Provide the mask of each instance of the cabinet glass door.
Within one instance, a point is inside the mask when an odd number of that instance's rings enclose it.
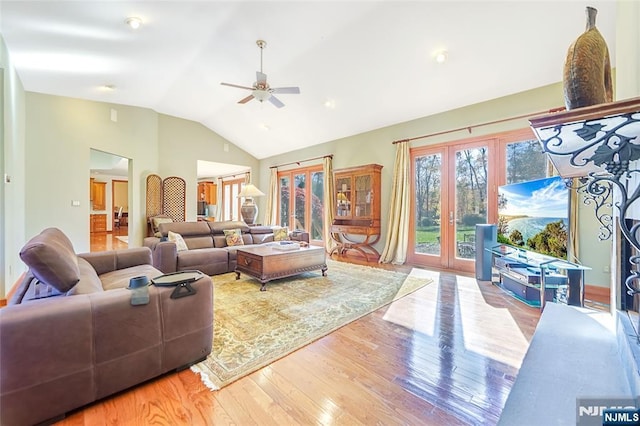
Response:
[[[355,217],[370,217],[372,213],[372,175],[355,176],[355,208],[354,213]]]
[[[345,178],[340,178],[336,179],[336,188],[337,194],[336,198],[337,202],[337,211],[336,209],[337,216],[343,217],[347,216],[351,216],[351,180],[350,176]]]

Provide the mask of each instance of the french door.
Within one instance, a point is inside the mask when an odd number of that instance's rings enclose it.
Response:
[[[412,209],[408,260],[413,264],[441,268],[472,272],[475,264],[475,224],[487,222],[496,216],[496,202],[489,202],[497,197],[495,184],[489,184],[496,182],[494,161],[496,140],[490,139],[455,145],[428,146],[411,150],[412,172]]]
[[[324,174],[322,166],[314,166],[298,169],[278,172],[279,192],[279,225],[287,227],[291,230],[304,230],[309,232],[311,241],[321,241],[323,237],[323,178]]]

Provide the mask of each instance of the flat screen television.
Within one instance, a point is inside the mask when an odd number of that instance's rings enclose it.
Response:
[[[566,259],[569,224],[569,189],[566,185],[564,178],[557,176],[501,186],[498,189],[498,241],[559,258]]]

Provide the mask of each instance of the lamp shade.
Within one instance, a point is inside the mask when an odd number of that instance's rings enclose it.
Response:
[[[256,197],[263,196],[266,195],[255,186],[256,185],[251,184],[245,184],[238,195],[238,197]]]

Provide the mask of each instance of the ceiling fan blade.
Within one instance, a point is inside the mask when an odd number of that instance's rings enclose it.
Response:
[[[242,86],[234,84],[226,83],[222,82],[221,85],[223,85],[238,88],[250,90],[254,90],[254,88],[245,86]]]
[[[280,108],[284,107],[284,104],[278,99],[275,96],[271,95],[268,100],[274,105],[278,108]]]
[[[259,83],[266,83],[267,77],[267,75],[259,71],[257,71],[256,74],[256,82]]]
[[[254,96],[252,95],[250,95],[242,99],[237,103],[242,104],[244,104],[248,102],[253,99],[254,99]]]
[[[300,94],[300,90],[299,87],[281,87],[279,88],[272,88],[272,93],[289,94]]]

